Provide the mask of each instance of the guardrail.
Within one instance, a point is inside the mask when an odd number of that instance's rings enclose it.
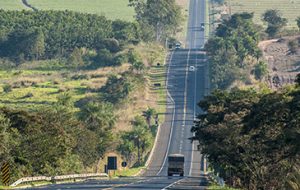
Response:
[[[46,176],[28,177],[22,178],[18,180],[12,184],[10,186],[14,187],[20,184],[28,182],[45,181],[58,181],[62,180],[79,179],[86,179],[100,177],[107,177],[109,176],[105,173],[92,173],[88,174],[80,174],[64,175],[48,177]]]

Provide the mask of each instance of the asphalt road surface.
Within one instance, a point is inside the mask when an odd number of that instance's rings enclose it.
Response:
[[[208,91],[208,74],[205,55],[201,50],[206,40],[203,26],[208,27],[205,23],[206,0],[190,0],[189,17],[186,46],[185,49],[177,49],[170,53],[168,61],[167,83],[167,88],[168,92],[166,120],[161,126],[161,130],[155,150],[152,158],[147,169],[142,177],[123,178],[110,180],[94,180],[78,183],[55,185],[45,187],[42,189],[76,189],[80,190],[87,189],[145,189],[149,190],[164,189],[181,189],[185,190],[194,189],[204,189],[207,184],[207,180],[203,172],[205,160],[197,149],[197,144],[190,141],[189,138],[193,136],[191,129],[194,120],[197,114],[202,113],[197,104]],[[184,154],[185,158],[185,164],[184,177],[167,177],[167,155],[178,153]]]
[[[208,93],[208,73],[205,52],[201,51],[206,41],[204,28],[209,26],[205,22],[205,18],[206,0],[190,0],[189,19],[187,34],[186,48],[174,50],[170,55],[168,63],[167,84],[168,93],[166,122],[161,127],[161,134],[158,140],[158,145],[155,149],[155,154],[147,170],[144,175],[149,176],[159,175],[160,176],[166,176],[168,164],[167,161],[167,155],[179,153],[185,155],[185,168],[184,175],[191,177],[200,177],[203,175],[204,171],[205,160],[197,149],[197,144],[190,141],[189,138],[193,136],[191,129],[195,118],[201,111],[196,104]]]

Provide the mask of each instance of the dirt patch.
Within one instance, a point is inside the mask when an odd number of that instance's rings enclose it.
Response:
[[[295,36],[291,37],[284,37],[280,39],[275,39],[259,42],[259,46],[263,52],[264,59],[268,65],[269,75],[268,73],[267,81],[270,87],[274,88],[278,88],[284,85],[289,84],[293,84],[295,80],[296,76],[300,71],[300,47],[298,47],[298,51],[295,53],[290,53],[288,45],[289,41],[299,40],[300,36]]]

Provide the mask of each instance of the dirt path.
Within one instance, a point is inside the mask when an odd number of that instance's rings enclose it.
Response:
[[[25,6],[30,8],[34,11],[38,11],[38,9],[29,4],[27,0],[22,0],[22,2]]]

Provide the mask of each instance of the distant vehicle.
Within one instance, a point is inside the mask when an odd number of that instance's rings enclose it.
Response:
[[[184,176],[184,155],[180,154],[172,154],[168,156],[168,176],[178,175],[180,176]]]
[[[200,29],[202,30],[200,31],[204,31],[205,27],[205,23],[201,23]]]
[[[180,49],[181,48],[181,44],[180,43],[176,43],[175,45],[175,49]]]
[[[189,71],[195,71],[195,67],[194,66],[190,66],[189,69]]]

